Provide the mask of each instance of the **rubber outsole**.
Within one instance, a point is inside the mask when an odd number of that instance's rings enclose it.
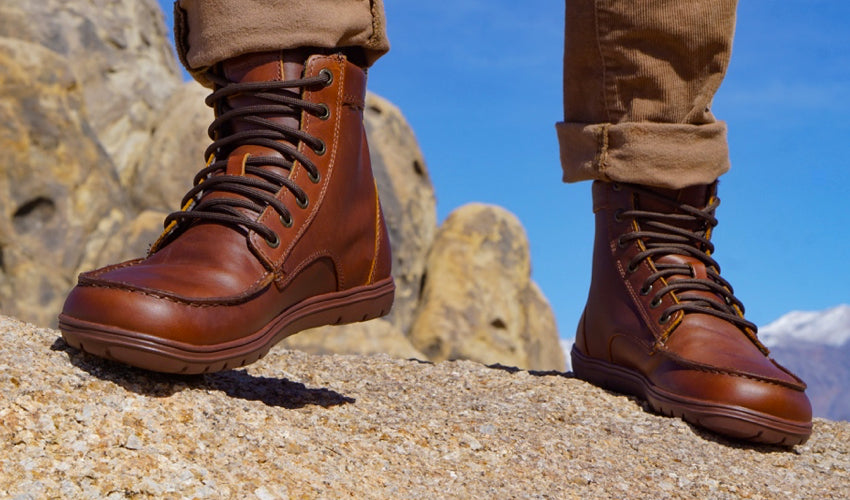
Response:
[[[646,401],[653,411],[661,415],[680,418],[691,424],[733,439],[778,446],[792,446],[804,443],[810,437],[812,429],[811,422],[792,421],[738,406],[721,404],[711,401],[703,401],[670,393],[656,386],[642,374],[605,361],[588,357],[573,347],[571,354],[573,371],[577,377],[594,385],[617,392],[632,395]]]
[[[300,302],[280,314],[260,330],[242,338],[224,343],[198,346],[82,320],[63,314],[59,316],[59,327],[65,340],[70,346],[93,355],[149,370],[163,373],[194,374],[215,372],[242,367],[261,359],[276,344],[285,338],[306,329],[321,326],[359,322],[383,316],[389,312],[393,301],[395,288],[391,277],[375,284],[317,296]]]

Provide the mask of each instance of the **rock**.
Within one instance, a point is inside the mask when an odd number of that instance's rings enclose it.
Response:
[[[284,348],[296,349],[313,354],[357,354],[366,355],[383,353],[396,358],[427,360],[425,356],[414,348],[403,332],[386,320],[380,318],[366,322],[336,326],[329,326],[310,329],[287,338],[281,344]]]
[[[397,287],[392,311],[387,319],[404,332],[408,332],[412,323],[421,292],[421,283],[428,251],[436,231],[436,202],[433,188],[423,155],[420,150],[413,132],[399,109],[378,95],[368,93],[364,120],[369,142],[372,164],[390,237],[393,259],[393,276]]]
[[[204,151],[211,142],[206,130],[213,119],[213,110],[205,105],[204,99],[211,92],[194,81],[181,85],[168,100],[158,119],[148,146],[149,153],[138,160],[134,165],[123,172],[124,182],[136,207],[166,212],[172,212],[180,208],[182,198],[192,186],[195,174],[205,166]]]
[[[535,282],[530,281],[524,293],[525,313],[525,327],[521,333],[521,343],[525,345],[528,358],[527,365],[536,369],[563,371],[566,365],[565,352],[561,344],[556,321],[552,307],[539,287]]]
[[[196,376],[167,376],[129,368],[83,355],[58,340],[58,333],[0,317],[0,498],[99,498],[122,497],[191,498],[673,498],[846,498],[850,461],[850,423],[816,419],[811,440],[791,450],[735,443],[698,430],[678,420],[650,414],[631,399],[602,390],[565,375],[493,368],[467,361],[430,364],[378,356],[318,356],[278,349],[246,369]]]
[[[82,257],[87,239],[104,217],[123,218],[127,209],[110,159],[101,147],[87,120],[81,86],[64,58],[41,46],[7,38],[0,38],[0,119],[3,125],[0,135],[0,150],[4,151],[0,165],[0,310],[42,324],[53,324]]]
[[[144,154],[149,137],[163,107],[181,80],[160,9],[155,0],[113,0],[107,3],[100,0],[42,0],[34,2],[22,2],[18,0],[0,0],[0,35],[38,44],[55,52],[73,71],[80,86],[92,128],[119,171],[133,164]]]
[[[468,204],[452,212],[440,228],[428,257],[424,287],[420,307],[409,335],[413,345],[432,360],[469,359],[488,364],[500,364],[540,370],[562,370],[565,365],[553,319],[545,317],[552,312],[531,283],[529,244],[523,228],[518,219],[502,208],[481,204]],[[537,350],[553,354],[544,356],[537,354]]]

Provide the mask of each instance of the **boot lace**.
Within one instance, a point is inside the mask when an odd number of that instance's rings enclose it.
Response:
[[[721,201],[714,197],[709,204],[702,209],[664,198],[653,192],[633,186],[635,190],[643,196],[650,196],[675,206],[679,213],[664,213],[645,210],[619,210],[614,214],[617,219],[633,219],[639,229],[633,232],[623,234],[619,239],[619,245],[624,246],[635,240],[641,241],[644,249],[629,262],[628,271],[633,273],[644,260],[651,259],[654,270],[645,280],[639,293],[647,296],[661,279],[663,286],[655,290],[650,306],[655,307],[661,304],[663,296],[675,292],[676,302],[664,310],[659,321],[664,324],[678,311],[707,314],[734,323],[762,349],[756,337],[757,326],[743,317],[745,309],[741,301],[735,297],[732,286],[720,274],[720,266],[711,256],[715,248],[709,239],[712,230],[717,224],[715,212]],[[707,278],[696,278],[693,268],[685,264],[659,263],[655,259],[667,255],[678,255],[695,258],[704,264]],[[686,293],[695,291],[711,293],[694,295]]]
[[[286,227],[292,226],[292,213],[275,195],[284,188],[293,194],[299,207],[306,208],[309,201],[305,192],[291,179],[263,167],[272,166],[291,171],[296,161],[305,168],[311,181],[318,182],[321,174],[315,164],[296,147],[302,141],[319,154],[324,154],[326,146],[322,140],[301,130],[272,121],[269,117],[293,116],[299,118],[303,111],[325,119],[329,116],[329,109],[325,104],[309,102],[300,98],[302,89],[331,85],[333,77],[331,71],[323,70],[315,77],[283,81],[234,83],[215,75],[211,75],[216,85],[216,90],[206,98],[206,104],[216,110],[216,117],[209,127],[208,134],[213,141],[204,153],[208,165],[198,172],[190,189],[181,202],[183,209],[168,215],[165,221],[166,227],[172,227],[171,234],[176,234],[176,227],[187,227],[196,221],[208,221],[245,228],[260,233],[273,248],[280,243],[278,235],[256,219],[268,205],[273,207]],[[262,146],[277,152],[282,156],[248,156],[245,162],[245,175],[230,175],[225,173],[229,154],[242,145]],[[251,98],[255,105],[231,107],[228,101],[235,96]],[[239,197],[212,197],[207,195],[213,192],[233,193]],[[250,128],[231,133],[237,123],[250,124]]]

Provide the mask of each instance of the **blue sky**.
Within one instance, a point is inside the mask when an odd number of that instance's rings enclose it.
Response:
[[[514,212],[525,225],[531,243],[533,275],[553,305],[562,338],[571,338],[587,294],[593,233],[589,183],[562,185],[554,123],[562,119],[562,80],[563,2],[559,0],[455,0],[450,3],[415,0],[385,0],[392,51],[370,70],[370,89],[399,105],[415,131],[435,185],[440,221],[458,206],[474,201],[498,204]],[[713,237],[723,272],[747,307],[747,317],[761,326],[792,310],[818,310],[850,302],[850,156],[845,148],[850,142],[850,29],[850,3],[845,0],[748,0],[741,3],[731,67],[712,108],[717,117],[728,122],[732,170],[721,178],[719,225]],[[170,15],[171,1],[159,0]]]

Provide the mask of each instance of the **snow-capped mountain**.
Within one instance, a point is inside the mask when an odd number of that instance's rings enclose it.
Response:
[[[561,347],[565,355],[566,365],[564,370],[568,372],[572,370],[571,363],[571,357],[570,355],[572,347],[574,343],[574,339],[561,339],[560,341]]]
[[[759,338],[769,347],[802,341],[832,346],[840,346],[850,341],[850,306],[846,304],[822,311],[796,311],[788,313],[777,320],[759,329]]]

